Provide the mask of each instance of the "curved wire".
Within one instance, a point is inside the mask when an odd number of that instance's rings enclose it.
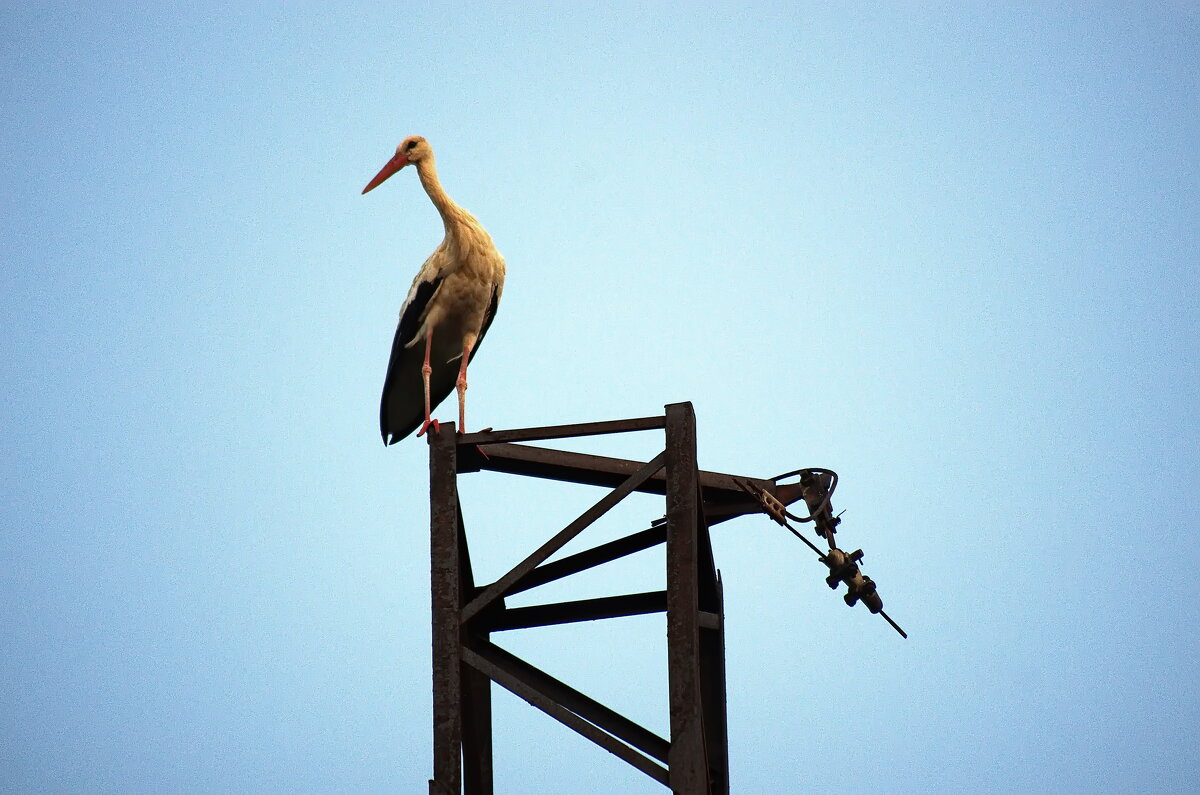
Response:
[[[832,470],[821,468],[803,468],[774,477],[772,481],[778,484],[778,481],[798,475],[802,475],[806,473],[814,475],[821,474],[827,474],[831,476],[830,486],[821,503],[808,517],[799,517],[784,509],[784,514],[796,522],[805,523],[814,521],[819,514],[828,508],[832,495],[836,489],[838,482],[838,474]]]

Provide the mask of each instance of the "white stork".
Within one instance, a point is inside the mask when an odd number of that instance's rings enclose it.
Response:
[[[437,177],[432,146],[421,136],[409,136],[397,147],[395,154],[362,191],[364,195],[408,164],[415,165],[419,179],[443,220],[446,236],[417,273],[401,310],[381,398],[380,427],[385,446],[397,442],[416,430],[419,437],[431,426],[439,430],[437,421],[431,419],[431,411],[457,387],[459,406],[459,432],[465,432],[465,394],[467,387],[467,367],[492,322],[503,290],[506,268],[488,233],[469,212],[454,202],[444,191]],[[457,368],[445,366],[457,359],[462,361]],[[417,344],[423,341],[423,359]]]

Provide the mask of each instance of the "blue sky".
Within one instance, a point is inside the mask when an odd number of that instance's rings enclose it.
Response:
[[[865,566],[910,640],[830,592],[806,549],[763,517],[714,528],[715,555],[725,581],[732,791],[1186,791],[1200,775],[1196,565],[1200,319],[1200,12],[1190,3],[1107,5],[610,4],[503,7],[464,4],[108,4],[95,8],[29,3],[0,11],[2,209],[0,501],[0,790],[26,792],[423,791],[431,770],[426,449],[420,439],[383,449],[376,411],[397,311],[415,271],[440,239],[442,225],[411,172],[364,197],[358,193],[406,134],[424,134],[436,148],[443,185],[489,229],[510,267],[501,311],[473,366],[467,423],[501,428],[651,415],[677,400],[695,404],[702,467],[762,477],[808,465],[838,470],[843,544],[866,549]],[[505,647],[666,734],[662,616],[510,634]],[[659,792],[657,784],[496,688],[497,792]],[[464,509],[480,578],[496,577],[600,496],[593,489],[464,477]],[[570,598],[656,588],[662,561],[652,553],[546,595]],[[647,496],[605,518],[580,545],[643,528],[663,507]],[[662,440],[646,435],[579,446],[645,460]]]

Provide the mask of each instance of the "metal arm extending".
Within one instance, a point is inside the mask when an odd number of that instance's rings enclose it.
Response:
[[[697,469],[695,417],[690,403],[668,404],[663,416],[572,425],[482,432],[457,436],[453,423],[430,435],[431,575],[433,634],[434,777],[429,781],[430,794],[492,794],[491,683],[495,682],[680,795],[728,795],[729,786],[724,657],[723,587],[712,556],[709,526],[774,505],[787,520],[786,506],[804,498],[833,547],[827,497],[814,507],[810,482],[780,483],[781,478],[759,480]],[[660,737],[493,643],[494,633],[656,612],[666,613],[670,722],[670,739]],[[478,587],[474,581],[457,484],[458,476],[482,470],[593,485],[611,490],[494,582]],[[664,589],[509,609],[506,598],[661,544],[667,546]],[[633,491],[665,496],[665,518],[646,529],[556,560],[548,559]],[[647,463],[532,446],[536,440],[664,430],[664,451]]]

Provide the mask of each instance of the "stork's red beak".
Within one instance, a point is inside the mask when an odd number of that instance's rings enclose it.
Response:
[[[366,186],[362,192],[364,194],[376,187],[409,163],[407,157],[401,153],[397,153],[392,159],[388,161],[385,165]]]

